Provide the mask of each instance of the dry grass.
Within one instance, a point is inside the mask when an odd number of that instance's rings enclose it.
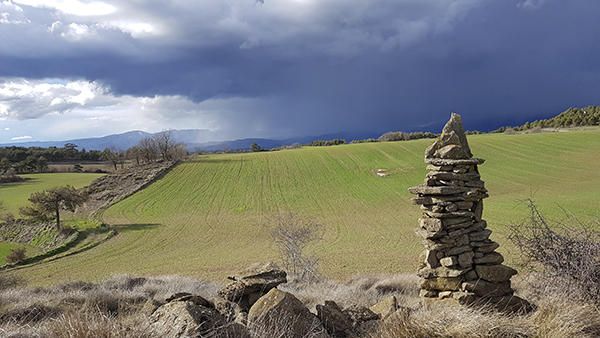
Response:
[[[440,302],[424,307],[417,296],[416,277],[409,275],[373,275],[354,277],[345,282],[324,281],[310,284],[291,283],[280,288],[294,294],[314,312],[314,306],[327,300],[334,300],[344,308],[352,304],[369,306],[389,295],[395,295],[401,306],[412,308],[408,315],[391,317],[369,332],[365,337],[593,337],[600,336],[600,310],[591,303],[586,302],[565,291],[559,294],[556,287],[546,290],[530,290],[527,277],[516,283],[519,293],[533,300],[539,308],[529,316],[512,316],[461,307],[448,303]],[[19,281],[3,278],[0,282],[0,336],[13,337],[151,337],[147,315],[140,311],[147,299],[163,300],[175,292],[188,292],[202,295],[209,298],[217,293],[218,285],[184,277],[170,276],[150,278],[139,278],[127,276],[117,276],[97,284],[77,282],[47,288],[29,288],[19,285]],[[253,337],[292,337],[288,331],[289,319],[277,318],[268,326],[250,325],[249,329]]]

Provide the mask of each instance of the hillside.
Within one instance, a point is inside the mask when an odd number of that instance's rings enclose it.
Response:
[[[600,106],[587,106],[582,108],[572,107],[556,116],[547,119],[537,120],[532,122],[528,122],[523,125],[513,128],[513,129],[521,131],[537,128],[568,128],[586,126],[596,126],[600,125]],[[501,129],[497,130],[501,132],[508,128],[500,128]]]
[[[177,274],[218,278],[252,263],[278,259],[269,237],[269,220],[276,212],[290,210],[316,219],[327,227],[323,241],[311,249],[320,257],[323,270],[330,277],[344,277],[360,272],[414,272],[422,246],[413,233],[420,209],[410,203],[407,188],[422,181],[425,174],[423,151],[432,140],[376,143],[298,149],[276,152],[201,156],[175,167],[170,173],[142,191],[108,209],[103,220],[118,226],[120,234],[110,241],[84,253],[18,271],[20,275],[38,284],[77,279],[92,280],[116,274]],[[502,134],[474,135],[469,138],[474,154],[488,160],[480,169],[491,196],[486,202],[485,216],[494,232],[493,236],[503,243],[503,254],[515,258],[507,241],[501,239],[507,223],[521,220],[528,213],[521,201],[532,196],[549,216],[560,216],[559,205],[581,217],[599,216],[600,167],[600,129],[574,132],[507,135]],[[377,169],[386,169],[389,175],[383,178],[376,175]]]

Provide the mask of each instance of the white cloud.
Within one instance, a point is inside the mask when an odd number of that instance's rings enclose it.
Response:
[[[114,13],[117,9],[115,6],[105,2],[99,1],[84,2],[76,0],[12,0],[16,3],[23,5],[39,8],[50,8],[66,14],[78,16],[105,16]]]
[[[31,136],[25,135],[27,136],[22,136],[12,137],[10,140],[14,141],[29,140],[34,138]]]

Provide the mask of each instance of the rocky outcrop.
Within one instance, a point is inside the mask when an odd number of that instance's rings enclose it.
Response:
[[[489,195],[480,176],[478,166],[484,163],[483,159],[473,158],[462,124],[461,117],[453,113],[438,139],[424,152],[428,171],[424,184],[408,189],[412,193],[418,196],[412,200],[423,210],[417,233],[423,240],[425,248],[423,265],[417,274],[422,278],[421,287],[421,296],[428,298],[450,298],[458,300],[462,304],[485,304],[512,311],[529,311],[533,308],[525,301],[515,296],[509,280],[517,271],[502,264],[504,259],[500,253],[494,252],[500,245],[489,238],[492,233],[483,217],[483,199]]]
[[[234,276],[228,278],[234,281],[222,289],[217,292],[224,299],[238,304],[243,310],[248,311],[257,300],[271,290],[279,285],[287,282],[287,275],[285,271],[273,269],[245,276],[239,277]]]
[[[177,162],[173,161],[162,161],[122,169],[116,172],[99,178],[92,182],[86,189],[88,195],[88,199],[84,205],[78,209],[77,213],[89,214],[93,215],[130,196],[138,191],[143,189],[166,174]]]

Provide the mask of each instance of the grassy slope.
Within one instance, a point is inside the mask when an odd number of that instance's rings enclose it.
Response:
[[[28,180],[24,182],[7,184],[0,185],[0,200],[9,213],[17,214],[19,207],[27,205],[27,200],[31,193],[51,188],[58,186],[69,185],[79,188],[88,185],[91,181],[103,175],[101,174],[75,173],[53,173],[51,174],[37,174],[21,175]]]
[[[422,155],[430,139],[406,142],[350,145],[324,148],[307,148],[280,152],[203,156],[192,162],[181,164],[165,177],[143,191],[114,206],[105,213],[105,220],[121,225],[121,234],[103,245],[78,255],[23,270],[19,273],[37,283],[74,279],[96,279],[119,273],[144,274],[182,274],[214,278],[220,278],[250,263],[276,259],[277,255],[269,239],[267,224],[270,217],[279,210],[290,210],[316,218],[328,227],[323,242],[311,249],[320,256],[324,272],[333,277],[378,271],[391,272],[415,271],[421,246],[413,232],[420,210],[409,202],[408,187],[422,182],[425,172]],[[486,201],[485,216],[494,232],[493,237],[506,244],[500,249],[509,254],[512,248],[502,239],[505,224],[522,219],[527,211],[519,201],[533,196],[544,210],[555,216],[559,215],[557,204],[581,216],[600,217],[600,130],[563,133],[516,135],[481,135],[469,137],[474,153],[488,160],[480,169],[492,197]],[[376,177],[373,170],[386,167],[393,174],[385,178]]]

